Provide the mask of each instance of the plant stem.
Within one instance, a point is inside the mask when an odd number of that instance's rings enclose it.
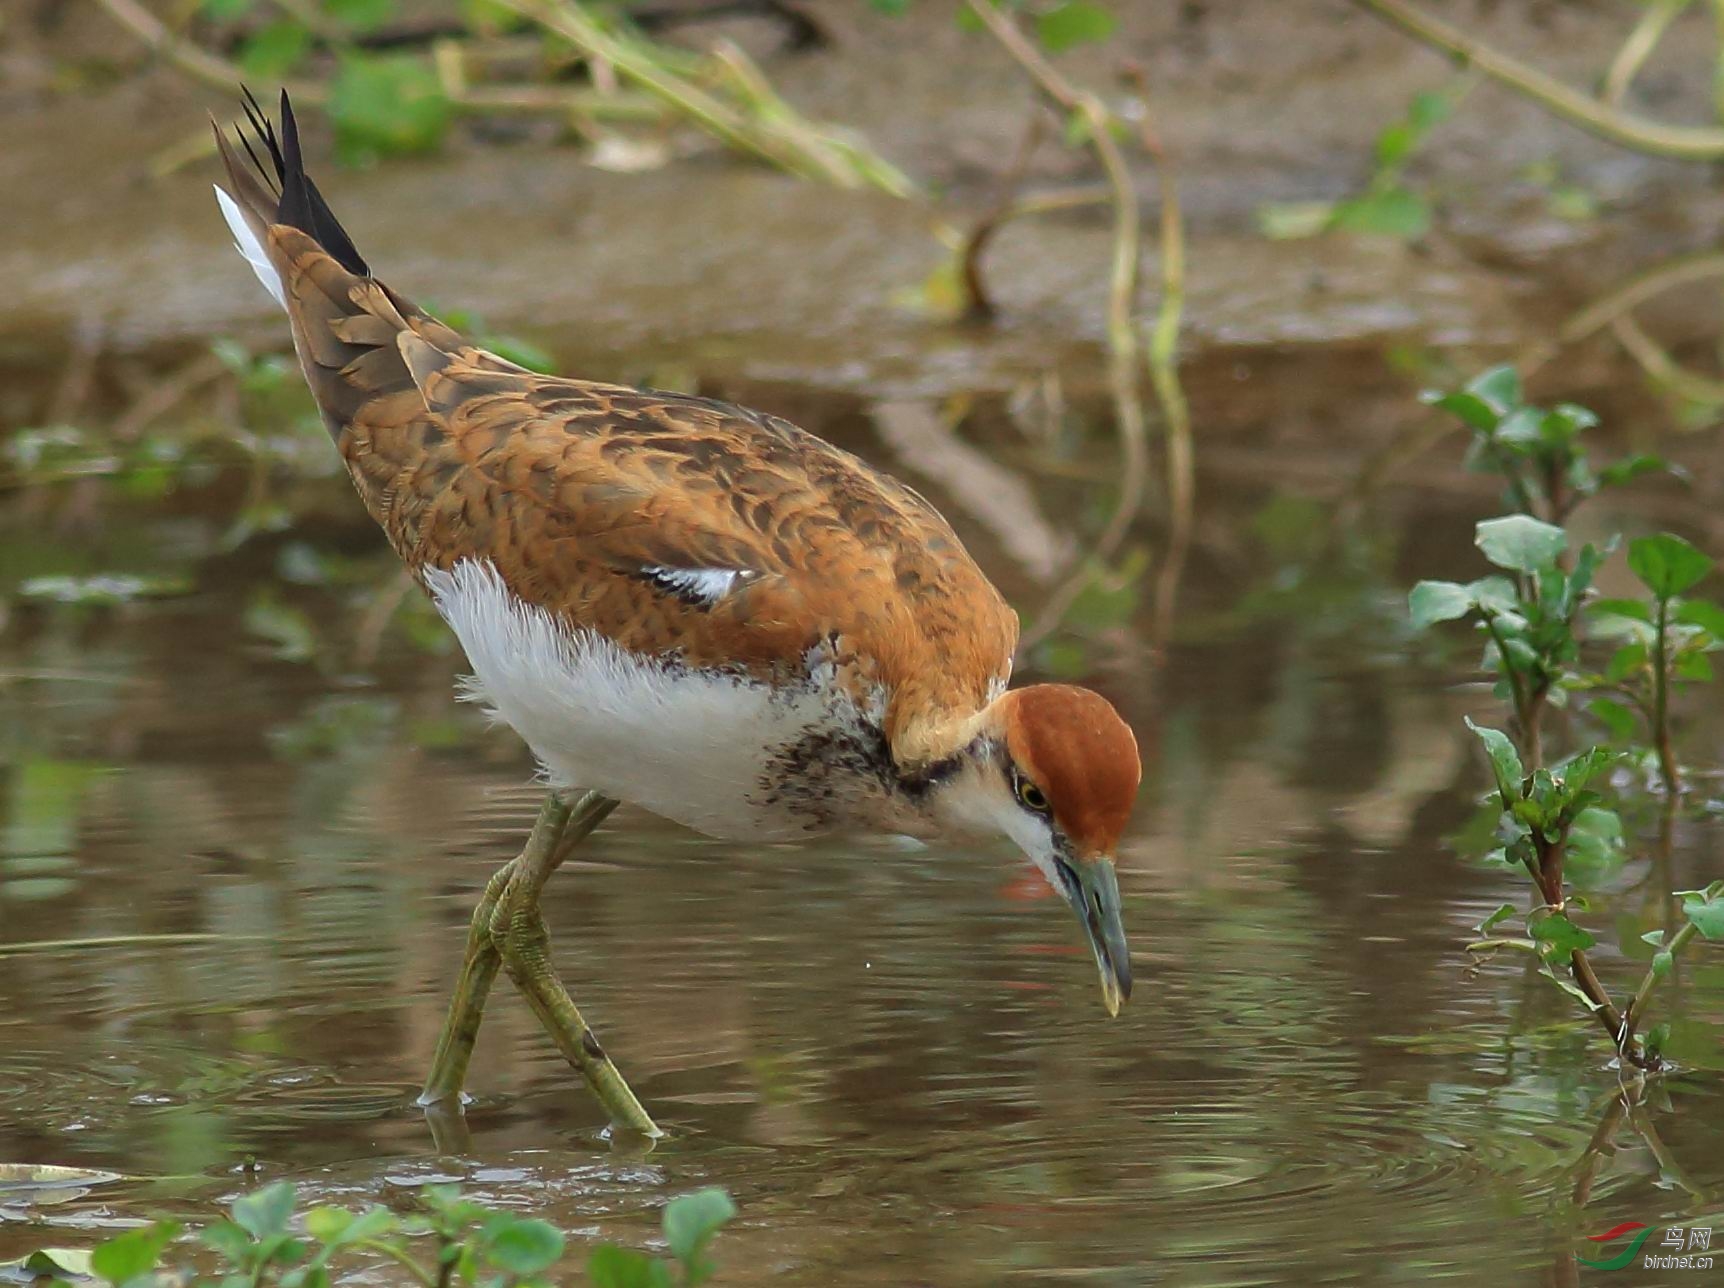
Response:
[[[1631,1041],[1642,1019],[1652,991],[1657,981],[1657,976],[1649,967],[1623,1015],[1623,1042]],[[1669,952],[1673,958],[1684,949],[1694,937],[1697,928],[1691,921],[1683,925],[1671,938],[1663,950]]]
[[[1145,109],[1139,132],[1144,148],[1157,160],[1161,182],[1160,235],[1161,293],[1156,318],[1149,337],[1148,360],[1151,383],[1163,415],[1166,430],[1165,453],[1169,507],[1168,544],[1156,579],[1154,630],[1157,646],[1164,646],[1171,634],[1176,596],[1187,557],[1195,510],[1195,464],[1190,411],[1178,373],[1177,350],[1185,301],[1185,265],[1183,220],[1176,177],[1148,115],[1149,90],[1146,72],[1139,66],[1129,69]]]
[[[959,252],[960,271],[965,295],[965,315],[972,320],[988,320],[998,312],[981,271],[983,256],[997,233],[1007,224],[1020,218],[1111,203],[1111,193],[1104,187],[1088,187],[1064,192],[1035,193],[1007,198],[977,220],[965,237]]]
[[[1633,80],[1662,39],[1669,27],[1691,4],[1693,0],[1650,0],[1640,18],[1613,59],[1600,87],[1600,97],[1603,103],[1612,108],[1619,106]]]
[[[859,147],[827,136],[773,100],[776,111],[762,111],[755,116],[708,92],[662,62],[650,47],[608,31],[574,0],[498,0],[506,8],[569,41],[589,57],[608,63],[620,77],[631,81],[731,147],[790,172],[848,188],[871,184],[901,198],[915,196],[918,190],[914,182],[883,159]],[[759,99],[762,83],[734,52],[717,61]]]
[[[1624,112],[1567,85],[1532,66],[1477,41],[1401,0],[1354,0],[1358,5],[1371,11],[1427,45],[1440,49],[1536,102],[1579,127],[1609,141],[1650,154],[1687,160],[1708,161],[1724,157],[1724,130],[1704,127],[1673,126]]]
[[[436,1288],[436,1280],[421,1266],[417,1260],[403,1250],[381,1240],[363,1239],[357,1241],[353,1246],[366,1249],[387,1257],[407,1269],[424,1288]]]
[[[985,0],[965,0],[971,13],[985,26],[1047,96],[1065,112],[1083,117],[1092,146],[1106,174],[1114,216],[1113,250],[1109,278],[1107,321],[1110,384],[1121,443],[1123,481],[1115,509],[1094,547],[1093,558],[1104,561],[1119,547],[1142,505],[1147,475],[1147,430],[1138,385],[1139,342],[1134,314],[1138,287],[1141,232],[1138,199],[1128,167],[1113,134],[1114,116],[1094,94],[1071,85],[1046,59],[1009,16]],[[1050,599],[1019,645],[1025,649],[1050,634],[1089,579],[1089,568],[1081,568]]]
[[[1680,771],[1674,755],[1669,728],[1668,707],[1669,660],[1668,655],[1668,623],[1669,599],[1660,597],[1659,601],[1654,644],[1653,675],[1652,730],[1666,794],[1673,799],[1681,793]]]
[[[1496,648],[1503,674],[1509,681],[1517,719],[1520,725],[1524,744],[1523,749],[1529,770],[1540,767],[1539,754],[1541,747],[1537,727],[1537,710],[1527,693],[1520,674],[1513,663],[1493,613],[1487,611],[1480,613]]]

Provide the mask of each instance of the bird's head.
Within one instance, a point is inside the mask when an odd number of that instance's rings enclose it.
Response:
[[[1014,841],[1072,907],[1084,929],[1099,969],[1104,1003],[1114,1016],[1131,993],[1132,978],[1113,857],[1132,809],[1142,776],[1136,738],[1109,702],[1090,690],[1066,685],[1036,685],[1005,692],[982,712],[961,768],[938,794],[938,808],[949,826],[967,832],[999,833]]]

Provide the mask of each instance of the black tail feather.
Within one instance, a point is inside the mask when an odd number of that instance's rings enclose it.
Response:
[[[279,193],[275,222],[296,228],[315,239],[328,254],[350,272],[369,277],[370,269],[304,169],[295,116],[286,90],[281,91],[281,131],[280,136],[249,89],[243,87],[245,112],[253,134],[268,154],[272,166],[265,167],[243,128],[236,130],[252,162],[271,191]]]

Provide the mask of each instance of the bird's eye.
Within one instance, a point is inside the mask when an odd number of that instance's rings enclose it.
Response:
[[[1040,788],[1027,779],[1019,777],[1016,784],[1017,797],[1023,807],[1037,814],[1049,813],[1050,804],[1046,795]]]

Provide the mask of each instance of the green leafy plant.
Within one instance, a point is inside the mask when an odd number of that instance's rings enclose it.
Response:
[[[1431,133],[1448,118],[1472,81],[1465,77],[1447,91],[1424,91],[1413,96],[1404,115],[1383,129],[1375,143],[1372,176],[1360,194],[1340,201],[1269,202],[1258,210],[1259,227],[1265,236],[1277,240],[1310,237],[1333,231],[1370,234],[1412,240],[1427,233],[1432,219],[1429,199],[1406,182],[1406,169]]]
[[[628,7],[571,0],[466,0],[453,7],[456,23],[426,24],[404,0],[290,0],[276,5],[250,0],[198,0],[190,31],[174,31],[144,7],[121,0],[97,0],[112,18],[187,75],[225,93],[242,80],[289,81],[300,104],[325,109],[335,128],[339,153],[350,163],[436,148],[457,116],[542,116],[559,122],[576,135],[650,165],[672,155],[659,138],[666,125],[686,122],[735,151],[797,174],[848,188],[875,187],[903,198],[917,194],[917,185],[854,133],[803,117],[777,93],[741,47],[723,40],[703,55],[654,39]],[[1070,41],[1092,38],[1096,5],[1072,1],[1054,25],[1054,37]],[[537,53],[522,63],[519,39],[505,49],[503,39],[516,31],[536,37]],[[804,32],[819,26],[784,7],[783,20]]]
[[[1631,744],[1639,734],[1654,748],[1665,791],[1673,797],[1682,790],[1682,773],[1673,748],[1669,699],[1675,685],[1713,680],[1715,672],[1710,655],[1724,648],[1724,608],[1714,601],[1687,594],[1713,571],[1713,561],[1686,541],[1672,534],[1659,534],[1630,542],[1627,564],[1649,593],[1648,600],[1617,598],[1595,601],[1588,609],[1596,633],[1622,639],[1602,670],[1575,676],[1574,687],[1593,692],[1586,712],[1606,726],[1616,740]]]
[[[178,1221],[159,1221],[113,1236],[88,1253],[70,1249],[45,1249],[17,1263],[32,1274],[52,1276],[58,1286],[66,1274],[92,1277],[117,1288],[165,1288],[166,1284],[218,1285],[222,1288],[327,1288],[350,1277],[358,1257],[382,1258],[399,1266],[425,1288],[476,1285],[486,1288],[547,1288],[566,1248],[563,1234],[547,1222],[493,1209],[463,1197],[456,1186],[428,1186],[418,1192],[419,1211],[404,1216],[379,1205],[360,1211],[322,1205],[297,1214],[295,1186],[280,1181],[236,1199],[226,1217],[196,1232],[195,1240],[219,1262],[216,1276],[207,1279],[168,1260],[184,1228]],[[663,1230],[671,1261],[611,1245],[599,1245],[589,1254],[587,1277],[598,1288],[692,1288],[709,1280],[714,1269],[707,1251],[713,1237],[736,1213],[726,1192],[711,1187],[675,1199],[664,1209]]]
[[[587,1277],[596,1288],[695,1288],[709,1279],[714,1269],[706,1250],[714,1235],[735,1216],[735,1206],[723,1189],[710,1188],[674,1199],[666,1208],[663,1217],[663,1236],[673,1258],[670,1262],[636,1250],[606,1244],[594,1249],[587,1262]]]
[[[1458,391],[1426,393],[1422,400],[1457,417],[1472,433],[1466,460],[1469,468],[1498,475],[1507,483],[1506,502],[1520,512],[1561,525],[1577,505],[1605,488],[1618,486],[1650,472],[1671,469],[1663,459],[1651,454],[1636,454],[1595,471],[1581,445],[1581,435],[1598,424],[1595,414],[1583,407],[1566,402],[1547,409],[1525,402],[1521,379],[1513,367],[1504,365],[1488,369]]]
[[[1575,625],[1598,566],[1608,552],[1587,544],[1567,569],[1568,537],[1563,529],[1519,513],[1477,524],[1474,541],[1491,564],[1511,575],[1493,575],[1467,583],[1422,581],[1409,594],[1409,608],[1414,626],[1421,629],[1446,620],[1471,618],[1487,641],[1485,665],[1497,675],[1495,694],[1512,702],[1517,724],[1535,762],[1540,761],[1541,719],[1547,703],[1565,694],[1563,684],[1579,651]]]
[[[1587,957],[1596,937],[1573,917],[1586,906],[1570,884],[1594,884],[1625,860],[1623,817],[1610,801],[1612,772],[1644,735],[1657,759],[1669,808],[1674,810],[1682,784],[1670,734],[1670,690],[1677,683],[1711,679],[1710,654],[1724,645],[1724,608],[1690,594],[1710,573],[1713,561],[1678,536],[1662,533],[1629,543],[1627,565],[1648,592],[1648,599],[1594,599],[1593,583],[1602,563],[1620,544],[1617,538],[1573,552],[1563,522],[1588,496],[1663,465],[1653,457],[1636,457],[1595,472],[1579,441],[1597,418],[1572,403],[1545,409],[1526,403],[1516,373],[1495,367],[1456,392],[1429,395],[1426,400],[1458,416],[1473,434],[1468,463],[1499,475],[1519,512],[1483,521],[1476,527],[1475,544],[1498,572],[1470,582],[1422,580],[1407,597],[1412,624],[1421,630],[1445,621],[1470,620],[1485,642],[1483,667],[1495,677],[1494,694],[1511,705],[1518,737],[1468,721],[1488,755],[1496,787],[1486,808],[1494,846],[1487,857],[1529,875],[1536,895],[1525,914],[1505,903],[1482,922],[1470,951],[1520,950],[1535,956],[1542,973],[1599,1019],[1622,1059],[1648,1072],[1665,1068],[1663,1028],[1639,1032],[1652,991],[1694,938],[1724,938],[1723,884],[1678,894],[1685,923],[1668,936],[1662,929],[1642,936],[1655,950],[1652,963],[1626,1008],[1619,1009]],[[1540,720],[1549,706],[1565,705],[1570,694],[1627,749],[1589,746],[1547,764]],[[1582,667],[1591,643],[1609,639],[1616,646],[1601,670]],[[1525,934],[1505,937],[1498,928],[1524,914]]]

